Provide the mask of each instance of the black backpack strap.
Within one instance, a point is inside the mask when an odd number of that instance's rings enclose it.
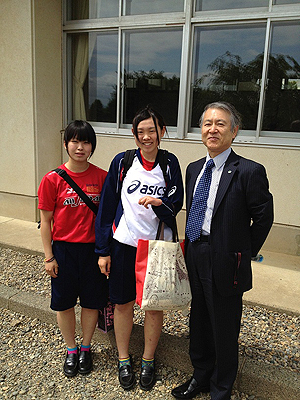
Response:
[[[162,170],[164,178],[166,183],[168,182],[169,178],[167,174],[168,156],[168,151],[159,149],[158,152],[158,162]],[[134,149],[129,149],[131,150],[126,150],[125,153],[123,160],[123,166],[124,168],[122,174],[122,181],[124,181],[124,179],[129,169],[132,165],[136,150]]]
[[[98,209],[97,207],[92,201],[83,191],[74,181],[67,173],[65,170],[59,168],[52,170],[55,172],[63,178],[75,191],[88,207],[97,215]]]
[[[136,150],[134,149],[129,149],[131,150],[126,150],[125,153],[123,161],[123,168],[124,166],[122,173],[122,181],[124,181],[126,175],[129,169],[132,165],[134,157]]]
[[[168,183],[169,178],[167,173],[168,157],[168,151],[166,150],[159,149],[158,152],[158,162],[162,170],[163,174],[166,184]]]

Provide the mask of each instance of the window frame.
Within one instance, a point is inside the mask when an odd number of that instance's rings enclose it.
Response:
[[[118,32],[118,49],[117,108],[116,123],[90,122],[98,134],[131,135],[131,125],[121,125],[123,109],[121,95],[123,81],[122,74],[123,40],[124,32],[143,29],[182,27],[182,42],[177,127],[168,127],[169,137],[173,139],[192,141],[200,141],[200,128],[190,128],[192,91],[191,81],[192,75],[193,44],[195,39],[194,32],[197,26],[223,26],[265,23],[266,27],[263,64],[256,130],[241,130],[235,141],[235,144],[246,145],[258,145],[274,147],[300,148],[300,133],[296,133],[295,137],[291,137],[291,132],[278,131],[274,132],[261,131],[265,99],[272,23],[281,22],[300,22],[300,4],[280,5],[273,5],[271,0],[268,7],[245,9],[222,10],[216,15],[216,11],[195,11],[196,0],[185,0],[184,12],[180,12],[126,16],[122,16],[122,0],[120,0],[119,17],[84,20],[66,20],[66,0],[63,0],[63,88],[64,124],[70,121],[71,110],[72,78],[69,72],[71,57],[70,38],[68,34],[86,32]],[[251,10],[251,17],[248,13],[244,10]]]

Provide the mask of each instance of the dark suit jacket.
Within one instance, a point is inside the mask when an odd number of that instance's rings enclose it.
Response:
[[[225,164],[220,181],[216,197],[211,224],[210,241],[212,267],[214,280],[219,293],[224,296],[242,293],[252,288],[251,257],[256,256],[265,240],[273,223],[273,199],[269,189],[265,168],[260,164],[237,155],[232,150]],[[187,217],[191,206],[195,182],[205,162],[204,158],[189,164],[186,173],[186,199]],[[189,242],[186,236],[186,252],[189,252]]]

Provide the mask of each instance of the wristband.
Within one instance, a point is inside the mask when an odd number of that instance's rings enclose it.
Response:
[[[44,261],[45,263],[49,263],[55,260],[55,258],[53,255],[51,258],[47,259],[45,257]]]

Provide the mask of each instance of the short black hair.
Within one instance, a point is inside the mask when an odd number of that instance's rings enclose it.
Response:
[[[68,153],[68,144],[71,140],[75,138],[80,141],[88,141],[92,146],[92,150],[90,156],[91,157],[95,150],[96,146],[96,136],[95,132],[93,128],[87,121],[79,120],[74,120],[67,126],[64,132],[64,140],[66,147]]]
[[[203,120],[205,112],[209,109],[221,109],[226,112],[230,115],[231,127],[232,132],[236,127],[242,128],[241,127],[242,123],[241,118],[241,116],[233,105],[227,102],[223,101],[219,101],[208,104],[205,108],[200,118],[199,123],[200,129],[202,126]]]
[[[134,134],[138,141],[138,133],[137,131],[139,123],[147,119],[152,118],[154,123],[157,136],[158,143],[158,145],[160,141],[157,126],[157,122],[161,130],[165,127],[165,122],[161,114],[159,113],[155,110],[149,105],[146,106],[146,107],[138,111],[135,116],[132,123],[133,131]]]

